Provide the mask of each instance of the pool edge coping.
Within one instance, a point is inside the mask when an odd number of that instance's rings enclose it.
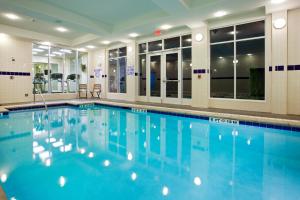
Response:
[[[286,119],[267,117],[240,114],[224,113],[208,111],[193,110],[181,108],[173,108],[157,106],[149,105],[140,105],[132,103],[101,101],[65,101],[59,102],[47,102],[47,107],[68,106],[77,106],[90,104],[99,105],[103,105],[122,108],[130,109],[134,108],[139,109],[146,109],[150,113],[156,113],[187,117],[194,118],[204,119],[208,120],[211,118],[217,118],[234,120],[238,120],[240,125],[247,125],[254,126],[271,128],[287,130],[291,130],[300,131],[300,120]],[[8,113],[18,110],[39,109],[45,106],[42,104],[19,104],[21,105],[16,105],[0,106],[0,113],[3,113],[3,115],[8,115]]]

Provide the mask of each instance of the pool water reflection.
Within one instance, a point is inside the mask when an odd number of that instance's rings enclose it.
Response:
[[[50,109],[48,115],[40,110],[11,113],[8,118],[0,119],[0,180],[3,188],[9,198],[34,200],[41,199],[149,199],[204,199],[208,200],[217,199],[249,199],[253,200],[264,199],[300,199],[300,137],[299,132],[293,132],[273,129],[215,123],[203,120],[149,113],[136,113],[121,109],[96,106],[86,109],[71,107],[63,107]]]

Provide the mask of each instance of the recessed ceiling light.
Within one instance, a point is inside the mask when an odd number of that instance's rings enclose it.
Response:
[[[218,12],[214,13],[214,16],[217,17],[222,17],[228,14],[227,13],[226,11],[216,11]]]
[[[76,50],[81,51],[86,51],[86,49],[84,48],[79,48]]]
[[[97,48],[95,46],[91,45],[87,45],[86,47],[90,49],[92,49]]]
[[[67,32],[69,30],[63,27],[58,27],[54,29],[58,30],[56,31],[63,32]]]
[[[33,56],[34,55],[38,54],[38,52],[32,52]]]
[[[130,33],[129,36],[134,38],[140,35],[136,33]]]
[[[111,43],[110,41],[104,40],[106,41],[102,41],[101,43],[107,45]]]
[[[59,51],[66,53],[72,53],[72,51],[67,49],[62,49]]]
[[[5,17],[12,20],[17,20],[21,19],[18,15],[11,13],[8,13],[4,14]]]
[[[271,0],[271,4],[280,4],[286,1],[284,0]]]
[[[167,30],[171,28],[172,28],[172,26],[168,24],[165,24],[160,27],[162,30]]]

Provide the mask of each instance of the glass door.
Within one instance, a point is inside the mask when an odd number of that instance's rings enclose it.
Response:
[[[150,102],[156,102],[161,103],[161,76],[162,58],[161,53],[157,54],[151,54],[147,56],[147,77],[148,75],[147,82],[147,95],[149,99]]]
[[[165,52],[162,57],[163,57],[163,61],[162,80],[162,102],[165,103],[176,103],[180,104],[181,102],[181,58],[180,51],[171,51],[169,52]]]

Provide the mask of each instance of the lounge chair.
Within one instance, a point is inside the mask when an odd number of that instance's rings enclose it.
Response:
[[[79,84],[79,88],[78,92],[79,98],[87,98],[87,84]],[[81,97],[81,93],[85,93],[85,97]]]
[[[96,97],[94,95],[96,92],[96,94],[100,100],[101,88],[101,84],[94,84],[93,89],[94,90],[90,91],[92,97]]]

